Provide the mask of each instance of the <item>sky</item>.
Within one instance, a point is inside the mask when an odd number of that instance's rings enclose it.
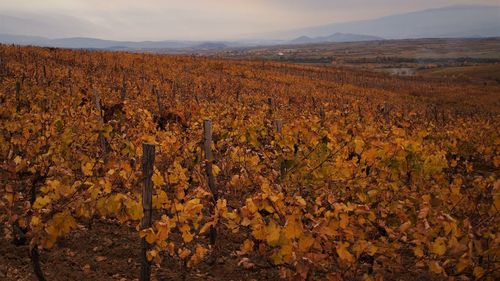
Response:
[[[500,0],[336,0],[162,0],[0,0],[0,15],[21,16],[35,19],[42,18],[64,19],[70,27],[73,20],[75,25],[84,25],[72,36],[85,36],[121,40],[157,40],[172,39],[193,40],[216,39],[236,39],[259,33],[320,25],[325,24],[377,18],[383,16],[432,8],[468,4],[498,5]]]

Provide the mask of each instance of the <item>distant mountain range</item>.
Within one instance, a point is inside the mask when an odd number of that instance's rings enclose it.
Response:
[[[0,43],[26,45],[32,45],[49,47],[68,48],[97,49],[120,50],[142,50],[165,49],[219,49],[227,47],[225,43],[213,42],[185,41],[165,40],[167,41],[121,41],[107,40],[83,37],[79,37],[55,39],[51,39],[43,37],[35,36],[12,35],[8,34],[0,34]]]
[[[71,29],[76,34],[90,34],[94,30],[106,30],[78,19],[63,16],[59,18],[39,15],[30,17],[21,15],[0,15],[0,43],[68,48],[102,49],[115,50],[186,50],[190,51],[205,50],[219,50],[229,47],[247,47],[267,45],[289,45],[336,42],[354,42],[390,39],[431,38],[454,38],[500,37],[500,6],[484,6],[470,5],[468,6],[454,6],[389,16],[376,19],[343,23],[336,23],[327,25],[248,36],[244,39],[228,41],[180,41],[176,40],[156,41],[143,41],[139,42],[106,40],[82,36],[76,37],[67,36]]]
[[[384,40],[384,38],[376,36],[365,35],[346,33],[338,33],[338,32],[328,36],[311,37],[305,36],[301,36],[292,40],[287,43],[292,44],[309,44],[313,43],[346,42],[352,42],[369,41]]]
[[[262,34],[253,35],[252,37],[260,38],[279,39],[295,38],[301,36],[316,37],[327,36],[336,32],[340,33],[361,34],[389,39],[441,38],[476,37],[495,37],[500,36],[500,6],[461,5],[463,6],[453,6],[394,15],[371,20],[358,21],[342,23],[337,23],[294,30],[287,30]]]
[[[279,40],[256,42],[248,41],[244,42],[226,41],[219,42],[181,41],[170,40],[166,41],[142,41],[138,42],[130,41],[118,41],[81,37],[54,39],[36,36],[26,36],[20,35],[0,34],[0,43],[10,44],[43,46],[47,47],[70,48],[120,50],[147,50],[164,49],[179,50],[183,49],[198,50],[220,50],[229,47],[238,47],[262,45],[290,45],[319,43],[350,42],[383,40],[383,38],[374,36],[340,33],[336,33],[329,36],[315,37],[314,38],[303,36],[290,40]]]

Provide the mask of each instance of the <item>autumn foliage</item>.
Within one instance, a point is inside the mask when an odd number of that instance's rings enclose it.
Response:
[[[229,61],[196,57],[62,50],[26,47],[0,46],[0,215],[6,239],[27,239],[27,243],[43,251],[57,246],[57,239],[96,220],[106,219],[137,227],[137,231],[151,246],[147,259],[161,266],[166,256],[176,259],[189,270],[224,253],[225,244],[221,237],[211,246],[207,233],[211,226],[242,242],[231,252],[248,271],[271,265],[284,278],[298,280],[389,279],[416,274],[435,279],[463,277],[492,280],[499,277],[500,237],[499,233],[500,183],[498,179],[500,160],[499,118],[492,102],[498,104],[498,97],[481,95],[500,90],[496,86],[470,85],[451,85],[442,81],[427,81],[416,78],[398,78],[334,68],[252,61]],[[141,159],[143,141],[157,145],[154,172],[153,227],[142,230],[138,226],[143,214],[141,202]],[[203,150],[203,122],[206,118],[213,121],[212,167],[220,197],[214,202],[207,182]],[[283,120],[282,132],[276,131],[275,120]]]

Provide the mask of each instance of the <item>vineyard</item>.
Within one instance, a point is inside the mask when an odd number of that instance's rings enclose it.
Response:
[[[210,280],[494,280],[500,278],[500,184],[499,85],[414,77],[395,77],[379,73],[320,66],[182,56],[68,50],[0,45],[0,278],[6,280],[135,280]]]

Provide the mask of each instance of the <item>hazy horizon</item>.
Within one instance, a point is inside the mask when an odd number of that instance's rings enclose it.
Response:
[[[8,17],[28,19],[41,26],[36,30],[27,29],[34,34],[22,34],[55,38],[62,37],[90,37],[114,40],[224,40],[240,39],[255,34],[341,22],[372,19],[390,15],[455,5],[499,5],[497,0],[472,1],[462,0],[455,1],[447,0],[402,1],[390,0],[371,1],[367,0],[341,1],[314,0],[310,1],[288,0],[257,0],[253,1],[227,0],[208,1],[196,0],[186,2],[176,0],[171,1],[148,0],[139,2],[112,0],[107,1],[89,0],[69,0],[65,1],[53,0],[43,1],[17,0],[0,4],[0,14]]]

